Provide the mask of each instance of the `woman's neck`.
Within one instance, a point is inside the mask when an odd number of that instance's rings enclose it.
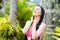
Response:
[[[34,20],[35,19],[40,20],[40,16],[35,16]]]
[[[38,23],[40,19],[40,16],[37,16],[33,19],[36,20]]]

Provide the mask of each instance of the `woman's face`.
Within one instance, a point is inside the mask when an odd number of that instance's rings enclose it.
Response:
[[[36,16],[40,16],[41,14],[41,7],[40,6],[36,6],[33,11],[33,15]]]

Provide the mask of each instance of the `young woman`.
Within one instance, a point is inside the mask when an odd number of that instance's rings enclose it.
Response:
[[[39,5],[35,7],[32,14],[33,14],[31,18],[32,19],[27,21],[25,26],[22,30],[22,32],[26,35],[28,40],[32,40],[30,39],[34,40],[38,40],[39,37],[40,39],[41,40],[44,33],[46,29],[46,24],[41,21],[43,21],[44,13],[45,13],[44,9],[40,6]]]

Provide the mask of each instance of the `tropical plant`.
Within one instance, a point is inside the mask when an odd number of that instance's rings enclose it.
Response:
[[[17,19],[19,20],[21,27],[24,27],[26,21],[29,20],[32,14],[31,13],[31,9],[30,11],[31,6],[30,8],[26,3],[26,0],[18,0],[18,4],[17,13]]]
[[[56,25],[60,25],[60,16],[59,18],[60,14],[59,13],[55,13],[53,16],[53,20]]]
[[[21,35],[21,29],[18,21],[16,21],[16,27],[13,27],[15,26],[10,24],[10,20],[8,16],[7,17],[6,13],[4,17],[0,17],[0,40],[12,40],[10,38],[15,35],[16,35],[17,39],[19,38],[18,35]]]
[[[60,26],[57,26],[54,28],[54,32],[52,36],[50,36],[56,40],[60,40]]]

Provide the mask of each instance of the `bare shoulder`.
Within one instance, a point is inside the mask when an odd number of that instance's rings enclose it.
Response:
[[[26,23],[31,21],[29,20],[27,21],[26,22]]]
[[[40,25],[47,26],[45,25],[47,24],[43,23]]]
[[[45,23],[41,23],[40,28],[46,28],[46,24]]]
[[[29,24],[30,22],[30,20],[26,21],[26,24]]]

